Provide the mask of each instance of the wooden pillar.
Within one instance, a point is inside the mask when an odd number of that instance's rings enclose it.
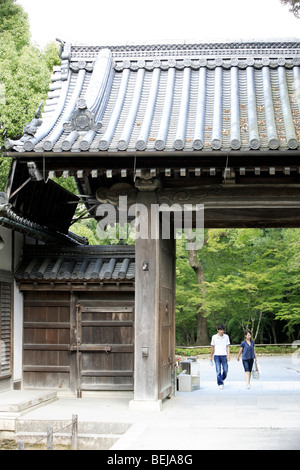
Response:
[[[153,205],[158,205],[156,192],[140,192],[137,197],[137,221],[141,236],[137,236],[136,243],[135,327],[135,360],[134,383],[134,400],[130,402],[131,407],[141,409],[160,409],[162,400],[165,396],[171,392],[171,370],[175,353],[174,340],[174,300],[170,301],[170,291],[167,287],[169,297],[167,301],[168,321],[171,317],[171,326],[167,344],[161,345],[161,339],[165,340],[168,336],[165,332],[162,337],[162,327],[167,325],[164,321],[166,310],[166,305],[162,297],[166,288],[162,289],[161,276],[164,259],[169,263],[169,268],[172,272],[171,283],[173,284],[175,270],[174,239],[172,231],[170,240],[162,240],[157,211],[153,211]],[[165,258],[166,248],[170,245],[172,246],[171,265],[170,264],[170,257]],[[173,285],[171,295],[174,296]],[[145,235],[148,227],[148,236]],[[163,353],[163,348],[167,353]]]

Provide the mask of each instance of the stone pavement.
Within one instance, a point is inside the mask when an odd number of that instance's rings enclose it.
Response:
[[[214,379],[215,375],[215,368],[210,366],[209,361],[200,360],[200,390],[187,393],[177,393],[176,397],[166,402],[157,420],[152,418],[147,422],[145,417],[142,423],[135,424],[111,449],[141,449],[162,450],[166,449],[201,450],[246,450],[250,449],[265,450],[300,450],[300,366],[292,361],[291,355],[282,357],[259,357],[261,375],[258,381],[251,380],[251,390],[246,390],[242,365],[233,357],[229,364],[229,373],[223,390],[219,390]]]
[[[270,450],[300,450],[300,365],[290,356],[259,357],[261,375],[258,381],[251,380],[252,389],[246,390],[242,363],[233,358],[229,364],[229,373],[223,390],[218,389],[215,378],[215,370],[207,360],[200,360],[200,389],[192,392],[177,392],[176,396],[164,401],[161,411],[139,411],[128,407],[133,397],[132,393],[83,393],[83,398],[79,399],[67,394],[60,394],[58,400],[27,412],[21,420],[71,420],[73,414],[77,414],[79,421],[91,422],[100,421],[126,423],[133,423],[128,431],[111,447],[109,451],[168,450],[219,450],[223,449],[238,450],[259,449]]]

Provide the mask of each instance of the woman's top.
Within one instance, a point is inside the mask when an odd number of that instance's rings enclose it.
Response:
[[[243,348],[242,359],[242,360],[255,359],[255,357],[254,348],[255,344],[253,340],[250,341],[250,345],[248,344],[246,340],[245,340],[241,343],[240,347]]]

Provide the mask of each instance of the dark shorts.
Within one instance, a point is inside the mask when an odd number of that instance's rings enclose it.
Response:
[[[253,365],[254,359],[249,359],[247,360],[243,360],[243,364],[245,372],[252,372]]]

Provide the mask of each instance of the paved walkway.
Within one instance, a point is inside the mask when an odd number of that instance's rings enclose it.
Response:
[[[209,450],[224,449],[238,450],[255,449],[300,449],[300,365],[292,363],[291,355],[287,357],[263,357],[259,361],[262,372],[259,381],[251,381],[251,389],[247,390],[244,383],[242,365],[233,358],[229,365],[229,373],[223,390],[219,390],[214,379],[215,375],[215,368],[210,366],[209,361],[200,361],[201,377],[200,390],[188,393],[177,393],[176,397],[166,402],[160,416],[156,419],[150,418],[132,427],[123,438],[116,443],[113,449],[179,449],[190,450],[205,449]]]
[[[300,365],[289,356],[260,357],[261,376],[258,381],[251,380],[252,389],[246,390],[242,365],[233,358],[229,365],[229,374],[223,390],[218,389],[215,378],[215,370],[207,360],[200,360],[201,379],[200,390],[186,393],[177,393],[176,397],[164,401],[161,411],[137,411],[129,408],[129,402],[133,397],[132,393],[98,394],[84,393],[82,400],[68,395],[60,395],[57,401],[36,409],[24,415],[22,419],[62,419],[71,420],[72,414],[77,414],[79,421],[113,421],[133,423],[129,430],[112,446],[111,451],[126,450],[168,450],[229,449],[233,450],[262,449],[300,450]]]

